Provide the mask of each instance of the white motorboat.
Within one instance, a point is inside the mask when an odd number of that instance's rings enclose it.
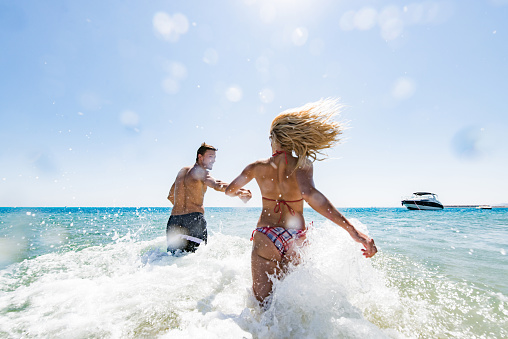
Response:
[[[437,195],[433,193],[427,192],[415,192],[412,196],[407,198],[403,198],[401,204],[411,210],[440,210],[444,208],[443,204],[439,201]]]

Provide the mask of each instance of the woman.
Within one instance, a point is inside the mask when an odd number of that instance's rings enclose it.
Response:
[[[259,160],[247,166],[243,171],[226,189],[226,195],[235,196],[239,190],[255,178],[262,195],[262,211],[252,238],[253,244],[251,260],[254,295],[261,304],[272,292],[272,282],[269,276],[282,274],[289,263],[297,264],[298,258],[296,249],[304,244],[306,227],[303,215],[304,200],[316,211],[349,232],[352,238],[364,246],[363,255],[368,258],[373,256],[377,251],[374,240],[357,230],[331,203],[313,184],[313,162],[322,150],[333,147],[339,140],[339,136],[342,132],[342,126],[330,119],[340,111],[335,101],[330,99],[308,104],[302,107],[285,111],[280,114],[273,120],[270,131],[270,138],[273,156],[264,160]]]

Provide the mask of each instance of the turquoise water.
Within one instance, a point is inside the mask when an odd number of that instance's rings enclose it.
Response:
[[[250,235],[259,215],[259,208],[206,208],[210,242],[195,253],[180,257],[168,256],[165,252],[165,225],[170,213],[169,208],[0,208],[0,337],[136,338],[141,337],[183,338],[508,338],[508,257],[508,209],[486,210],[451,208],[440,211],[411,211],[401,208],[354,208],[341,210],[359,229],[370,234],[376,241],[379,252],[373,259],[364,259],[357,244],[342,230],[308,208],[305,212],[306,220],[314,223],[309,233],[310,245],[305,250],[305,261],[281,281],[276,282],[272,305],[263,313],[252,299],[250,271]]]

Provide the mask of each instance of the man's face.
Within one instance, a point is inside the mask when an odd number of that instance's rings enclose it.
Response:
[[[213,166],[213,165],[215,162],[216,156],[216,152],[212,150],[206,150],[203,156],[200,155],[201,158],[202,156],[202,165],[205,169],[212,170]]]

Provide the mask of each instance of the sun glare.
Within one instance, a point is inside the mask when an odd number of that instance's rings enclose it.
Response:
[[[316,1],[304,0],[244,0],[245,4],[254,10],[258,10],[259,16],[262,22],[268,24],[282,19],[291,17],[293,19],[297,19],[303,16],[308,16],[312,10],[321,7]]]

